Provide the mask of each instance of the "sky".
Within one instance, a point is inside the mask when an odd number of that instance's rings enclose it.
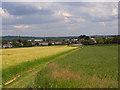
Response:
[[[0,5],[0,12],[2,15],[2,34],[3,36],[7,35],[14,36],[27,36],[46,37],[50,37],[69,36],[78,36],[83,34],[88,35],[113,35],[118,34],[118,3],[116,2],[61,2],[57,3],[53,2],[40,2],[42,3],[34,2],[3,2],[1,7]]]

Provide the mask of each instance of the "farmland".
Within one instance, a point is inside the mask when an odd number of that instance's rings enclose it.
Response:
[[[3,61],[2,66],[4,68],[6,68],[10,66],[13,66],[20,63],[36,59],[41,58],[47,57],[52,55],[57,54],[64,51],[69,50],[74,48],[75,47],[60,46],[51,46],[47,47],[37,47],[23,48],[18,48],[4,49],[2,51],[2,61],[3,59],[2,63]]]
[[[16,76],[17,75],[18,75],[30,69],[31,69],[36,66],[40,64],[45,64],[43,63],[48,62],[52,59],[68,52],[71,50],[75,49],[75,47],[61,46],[50,46],[46,47],[36,47],[24,48],[20,48],[4,49],[2,51],[2,65],[3,73],[2,71],[3,83],[4,83],[9,80]]]
[[[38,73],[35,80],[35,87],[40,88],[117,88],[118,86],[118,49],[117,45],[113,45],[109,46],[87,46],[82,48],[61,58],[52,63],[51,63]]]
[[[62,52],[61,51],[56,53],[58,53],[57,55],[49,54],[53,57],[50,57],[46,56],[45,62],[41,59],[37,60],[37,63],[39,64],[34,63],[32,61],[36,62],[33,60],[35,59],[31,59],[31,60],[32,63],[30,63],[27,61],[19,62],[19,64],[17,64],[17,66],[22,67],[26,66],[27,68],[27,70],[29,65],[30,68],[32,64],[33,66],[35,66],[40,64],[40,67],[38,67],[32,71],[24,74],[15,81],[9,85],[8,85],[4,87],[11,88],[117,88],[118,86],[118,45],[95,45],[93,46],[82,46],[77,49],[73,47],[61,46],[54,46],[52,50],[56,51],[58,49],[56,48],[62,49],[64,53],[60,54]],[[46,47],[49,51],[50,50],[49,47]],[[50,62],[46,64],[43,64],[46,62]],[[25,63],[25,62],[27,62],[27,67]],[[63,50],[62,48],[67,48]],[[35,51],[39,49],[34,49]],[[41,47],[44,48],[46,48],[45,47]],[[21,69],[21,70],[25,71],[22,69]],[[13,66],[15,65],[10,65]]]

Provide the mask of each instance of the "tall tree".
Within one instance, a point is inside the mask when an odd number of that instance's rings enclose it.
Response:
[[[86,35],[81,35],[77,38],[81,39],[85,39]]]

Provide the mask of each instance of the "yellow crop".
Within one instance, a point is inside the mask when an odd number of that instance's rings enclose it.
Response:
[[[10,66],[11,66],[24,62],[37,59],[45,57],[54,55],[59,53],[65,51],[75,48],[76,47],[61,46],[47,46],[43,47],[34,47],[20,48],[3,49],[2,50],[2,68],[6,68]]]

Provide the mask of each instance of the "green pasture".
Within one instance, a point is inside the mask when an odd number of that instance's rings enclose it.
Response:
[[[58,59],[56,59],[56,61],[51,63],[37,73],[34,83],[34,87],[37,88],[117,88],[118,86],[118,46],[116,45],[101,45],[103,46],[97,45],[99,46],[84,46],[73,52],[62,57]]]

